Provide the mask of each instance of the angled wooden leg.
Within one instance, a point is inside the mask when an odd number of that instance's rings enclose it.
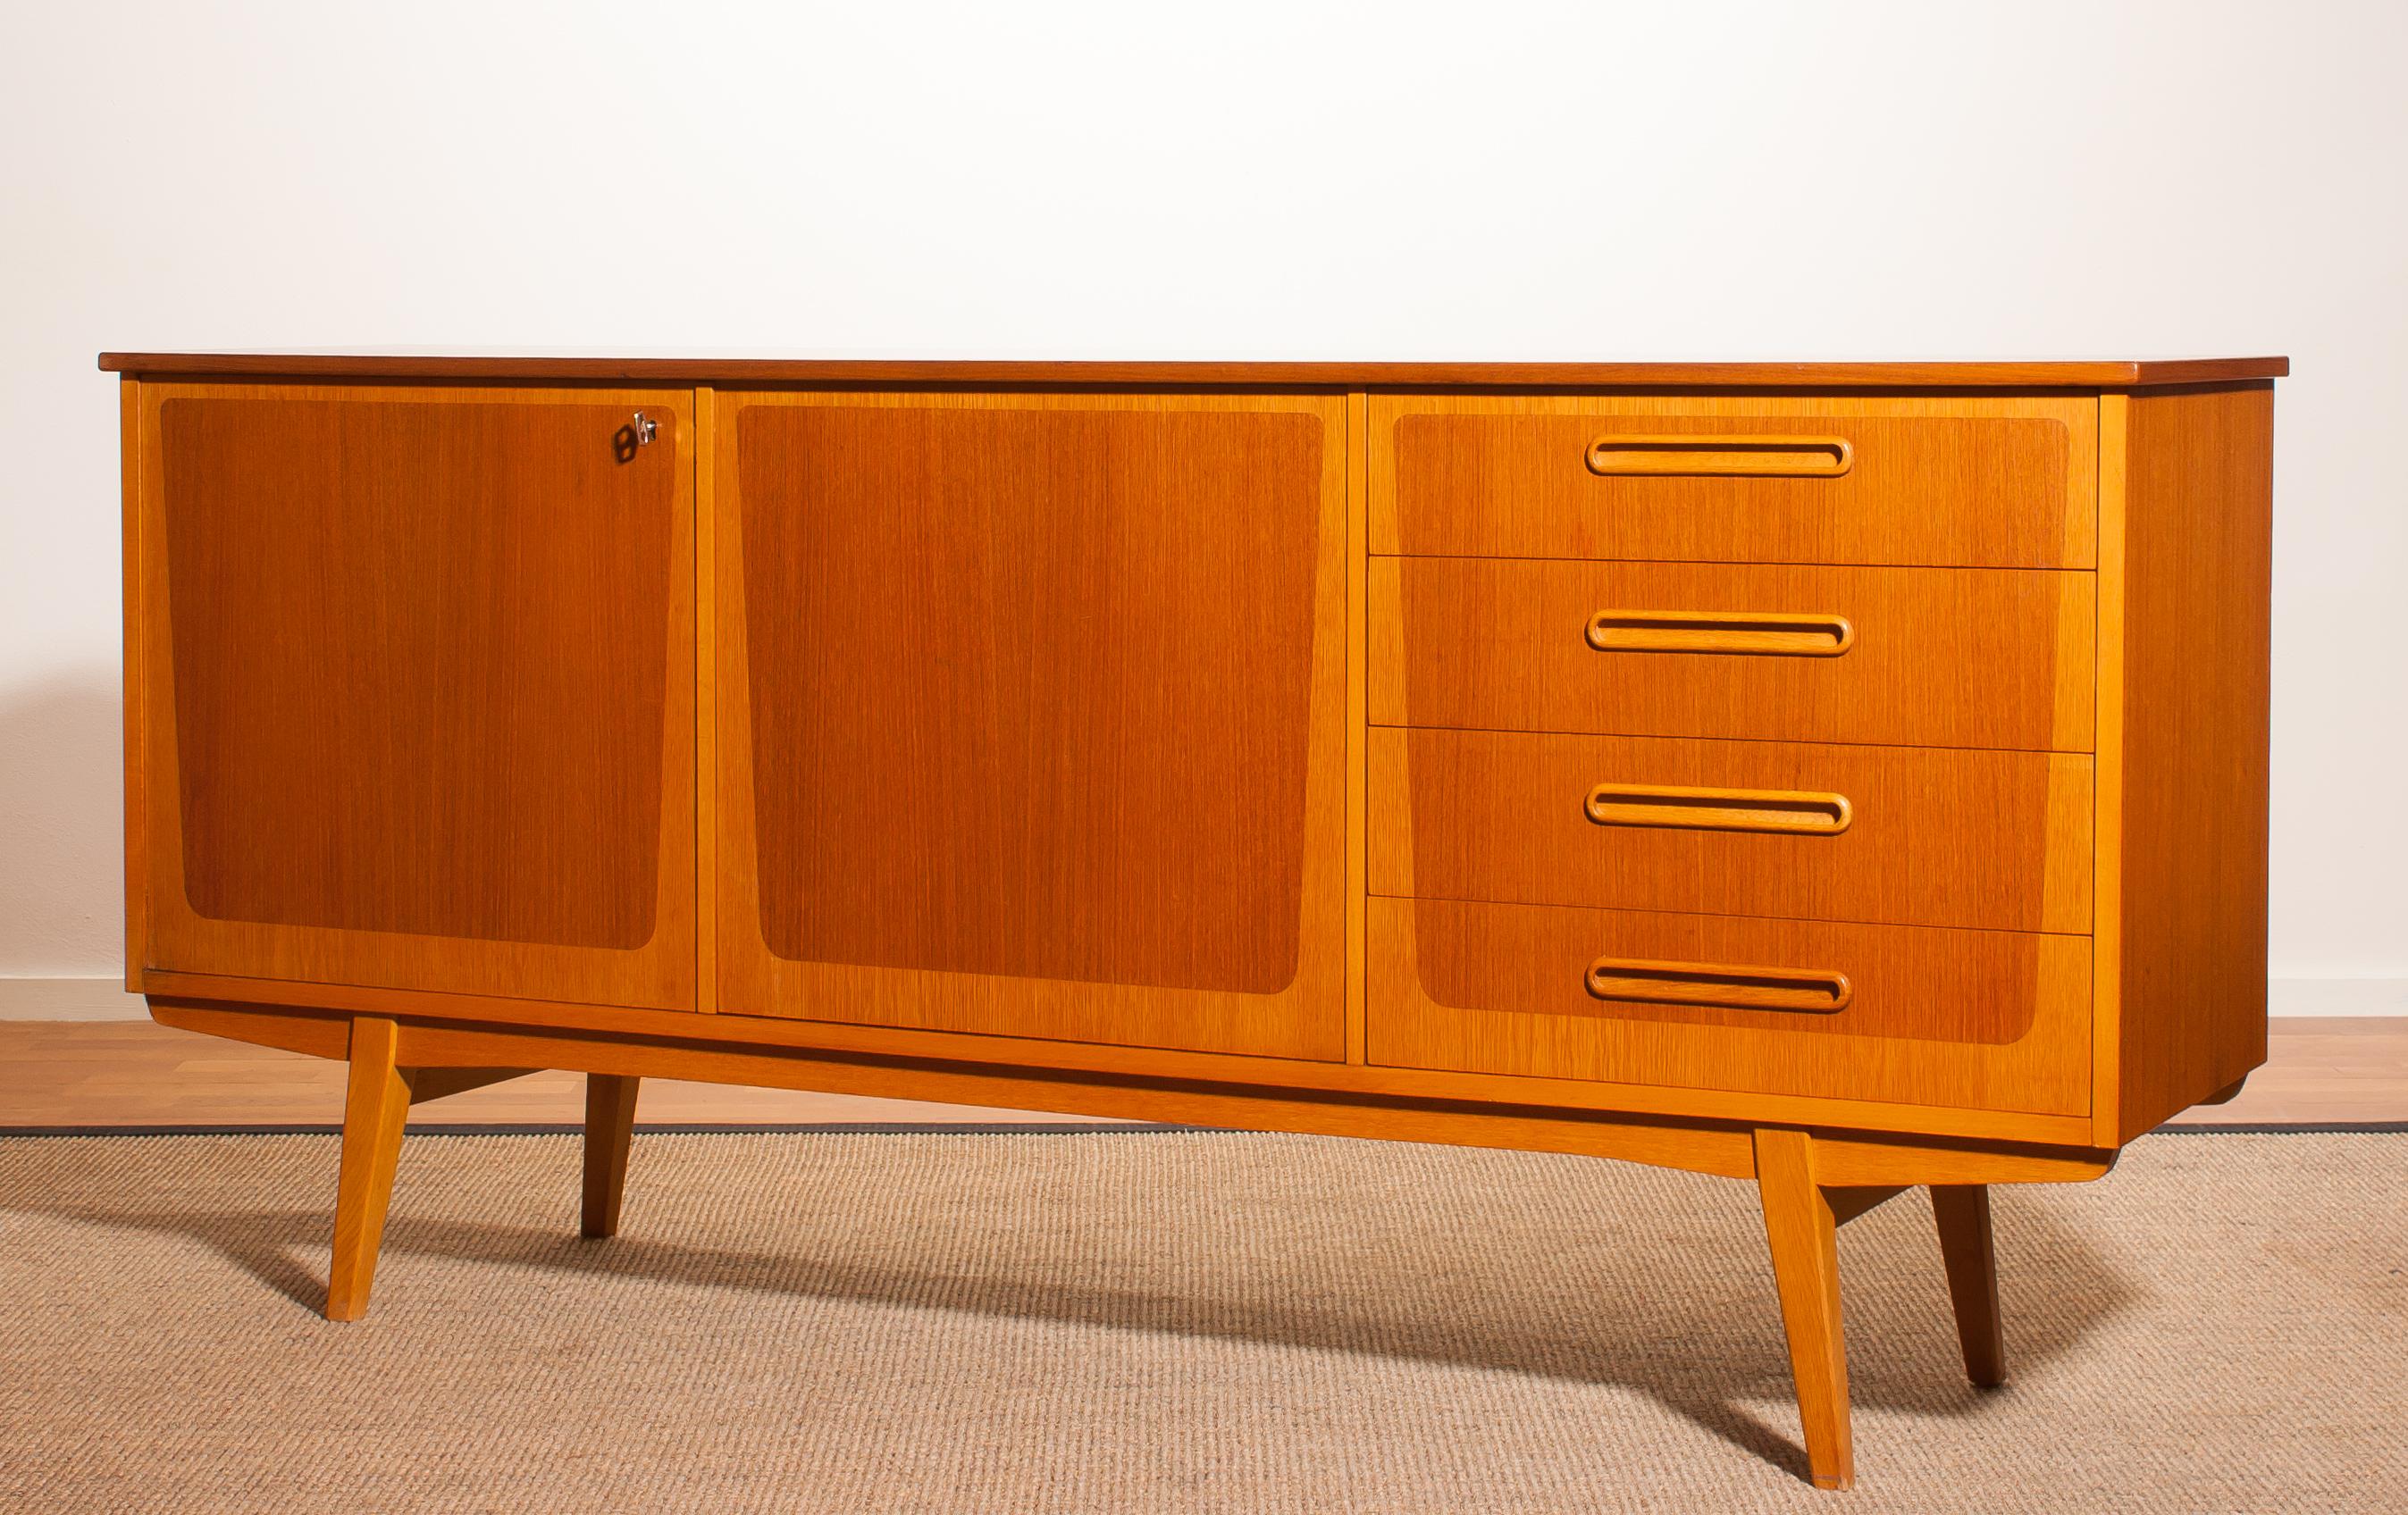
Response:
[[[1804,1132],[1766,1128],[1756,1132],[1755,1146],[1760,1196],[1784,1318],[1812,1480],[1819,1488],[1838,1490],[1853,1486],[1853,1461],[1844,1343],[1842,1323],[1836,1247],[1837,1223],[1831,1204],[1814,1179],[1812,1138]]]
[[[326,1317],[338,1322],[357,1321],[366,1311],[394,1177],[401,1139],[410,1100],[408,1079],[396,1064],[397,1026],[392,1019],[355,1018],[351,1033],[349,1074]]]
[[[1985,1185],[1931,1185],[1932,1204],[1967,1374],[1974,1385],[1994,1387],[2003,1380],[2004,1362],[2002,1325],[1998,1291],[1988,1188]]]
[[[639,1079],[633,1076],[587,1074],[581,1235],[590,1238],[615,1236],[619,1226]]]

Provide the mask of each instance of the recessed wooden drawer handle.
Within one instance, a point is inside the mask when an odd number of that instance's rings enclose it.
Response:
[[[1601,783],[1589,793],[1584,806],[1588,818],[1597,824],[1767,832],[1834,836],[1845,831],[1853,819],[1850,802],[1841,794]]]
[[[1813,1013],[1836,1013],[1848,1006],[1854,990],[1846,976],[1836,972],[1600,958],[1588,965],[1585,981],[1588,992],[1599,999]]]
[[[1586,463],[1590,472],[1602,476],[1734,476],[1836,478],[1848,472],[1854,457],[1850,442],[1841,437],[1678,435],[1674,436],[1613,436],[1598,438],[1587,448]]]
[[[1855,642],[1852,622],[1841,616],[1607,609],[1595,612],[1588,624],[1585,639],[1594,650],[1711,653],[1834,656],[1846,652]]]

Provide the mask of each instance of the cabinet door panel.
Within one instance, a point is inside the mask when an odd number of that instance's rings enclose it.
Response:
[[[804,393],[721,396],[718,522],[722,1008],[853,1022],[1304,1056],[1342,1052],[1343,451],[1340,401],[1317,398]]]
[[[678,1007],[693,1003],[692,467],[684,396],[676,393],[201,385],[145,388],[143,549],[154,966],[179,970]],[[638,408],[659,426],[649,446],[633,437]]]

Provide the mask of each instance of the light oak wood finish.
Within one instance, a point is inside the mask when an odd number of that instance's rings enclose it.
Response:
[[[1846,832],[1853,820],[1853,803],[1842,793],[1686,785],[1640,784],[1615,781],[1595,786],[1583,804],[1583,812],[1593,824],[1703,832],[1730,831],[1797,836],[1835,836]]]
[[[1347,523],[1345,788],[1346,819],[1345,863],[1347,979],[1346,992],[1346,1062],[1358,1066],[1365,1063],[1366,1014],[1365,959],[1367,924],[1365,865],[1369,822],[1365,774],[1368,702],[1367,672],[1371,663],[1367,513],[1369,396],[1354,393],[1346,400]]]
[[[670,392],[143,385],[138,402],[137,650],[141,711],[141,964],[146,967],[683,1008],[694,1001],[693,741],[690,403]],[[659,440],[622,451],[621,438],[638,409],[659,420]]]
[[[122,688],[122,704],[124,804],[125,981],[128,991],[139,992],[141,971],[149,964],[148,931],[150,847],[145,784],[145,726],[147,705],[143,650],[147,630],[142,541],[145,506],[142,439],[143,399],[141,383],[130,378],[120,382]]]
[[[549,1067],[589,1076],[585,1229],[614,1230],[639,1078],[1583,1153],[1758,1180],[1817,1482],[1851,1476],[1833,1232],[1907,1186],[1932,1185],[1970,1373],[1996,1368],[1996,1298],[1978,1185],[2097,1179],[2138,1129],[2232,1087],[2263,1052],[2262,984],[2266,362],[1984,365],[1023,365],[426,359],[332,365],[263,354],[108,359],[127,373],[130,979],[165,1022],[351,1064],[334,1310],[358,1312],[407,1103]],[[632,420],[606,466],[589,434],[624,407]]]
[[[1768,1128],[1756,1133],[1756,1177],[1784,1325],[1812,1481],[1819,1488],[1841,1491],[1854,1485],[1854,1465],[1836,1242],[1839,1219],[1817,1179],[1812,1137],[1805,1132]]]
[[[1976,1386],[1994,1387],[2003,1382],[2005,1377],[2003,1329],[1997,1279],[1988,1189],[1984,1185],[1934,1184],[1929,1191],[1967,1375]]]
[[[1839,1133],[1818,1131],[1815,1136],[1815,1165],[1820,1182],[1832,1187],[1905,1187],[1936,1183],[2085,1182],[2105,1176],[2114,1166],[2117,1151],[2020,1148],[2005,1144],[1958,1142],[1905,1144],[1889,1141],[1862,1142]]]
[[[1342,401],[1314,397],[914,395],[800,392],[718,396],[716,505],[721,1003],[803,1018],[1336,1061],[1345,1057],[1346,453]]]
[[[1541,1078],[1945,1108],[2087,1120],[2090,944],[2079,936],[1896,927],[1747,917],[1374,898],[1369,918],[1368,1052],[1375,1065]],[[1753,1008],[1599,994],[1590,978],[1599,958],[1687,966],[1701,976],[1723,965],[1806,979],[1845,978],[1846,1004]]]
[[[351,354],[289,352],[107,352],[98,356],[101,370],[145,376],[240,376],[632,381],[689,384],[762,383],[801,386],[864,384],[906,388],[939,385],[1214,387],[1365,389],[1389,386],[1571,389],[1595,387],[1786,389],[2060,388],[2093,390],[2275,379],[2289,373],[2286,357],[2246,357],[2004,362],[1429,363],[1134,362],[751,358],[494,353]]]
[[[1378,725],[2090,751],[2094,737],[2095,577],[2093,573],[1708,564],[1545,562],[1448,558],[1375,558],[1370,565],[1369,718]],[[1599,634],[1600,614],[1618,622]],[[1829,628],[1846,626],[1845,646]]]
[[[695,484],[695,632],[693,651],[695,688],[695,799],[696,1010],[715,1013],[720,1007],[721,986],[719,967],[720,838],[718,734],[719,711],[717,628],[718,533],[717,480],[709,443],[717,436],[719,400],[715,391],[706,387],[695,391],[694,405],[698,437]]]
[[[2085,933],[2091,928],[2092,759],[2072,754],[1380,728],[1369,734],[1370,811],[1384,822],[1372,836],[1368,885],[1375,895],[1754,915],[1910,925]]]
[[[618,1234],[640,1082],[638,1078],[605,1074],[588,1074],[585,1080],[585,1132],[580,1234],[589,1238],[609,1237]]]
[[[1054,1078],[1005,1064],[904,1062],[796,1052],[792,1048],[737,1043],[638,1042],[546,1028],[404,1022],[399,1056],[415,1070],[530,1060],[563,1069],[844,1093],[878,1091],[923,1099],[1183,1123],[1572,1152],[1735,1178],[1753,1175],[1752,1129],[1741,1122],[1663,1119],[1601,1119],[1584,1111],[1403,1096],[1337,1096],[1227,1083],[1199,1085],[1138,1075],[1112,1078]],[[1818,1169],[1835,1185],[1895,1185],[1928,1173],[1928,1181],[2018,1182],[2086,1181],[2112,1167],[2114,1152],[1964,1139],[1885,1137],[1842,1130],[1815,1132]],[[171,1024],[205,1016],[212,1034],[276,1045],[325,1035],[303,1022],[348,1023],[339,1014],[162,1004],[153,1012]]]
[[[1849,619],[1838,615],[1605,609],[1592,615],[1583,640],[1594,650],[1842,656],[1855,645],[1855,628]]]
[[[350,1322],[363,1318],[367,1305],[408,1110],[421,1104],[524,1077],[531,1068],[480,1065],[446,1058],[414,1031],[409,1036],[413,1065],[403,1066],[405,1039],[397,1022],[388,1018],[363,1016],[348,1022],[349,1077],[330,1277],[324,1313],[330,1321]],[[581,1234],[591,1238],[616,1235],[622,1207],[638,1082],[635,1077],[588,1074]],[[221,1034],[283,1036],[285,1027],[258,1027],[256,1014],[227,1010],[217,1017],[215,1027]],[[302,1033],[313,1046],[324,1046],[345,1022],[331,1019]]]
[[[2089,569],[2096,555],[2096,401],[2054,398],[1581,397],[1375,397],[1371,422],[1371,550],[1383,554]],[[1847,441],[1855,461],[1845,472],[1824,478],[1703,473],[1659,476],[1598,476],[1585,461],[1601,439],[1622,435],[1784,435],[1825,428]]]
[[[2260,386],[2104,400],[2106,472],[2116,484],[2102,614],[2102,730],[2113,733],[2120,784],[2101,795],[2100,868],[2114,868],[2115,894],[2101,899],[2102,923],[2114,912],[2114,953],[2101,962],[2101,997],[2113,993],[2114,1042],[2102,1048],[2101,1143],[2127,1140],[2239,1079],[2265,1059],[2272,391]]]
[[[0,1022],[0,1130],[222,1129],[317,1128],[338,1123],[347,1071],[340,1045],[315,1056],[147,1021]],[[2288,1017],[2271,1023],[2268,1060],[2229,1105],[2195,1107],[2162,1128],[2237,1124],[2254,1129],[2408,1122],[2408,1017]],[[1059,1114],[660,1079],[645,1083],[641,1109],[644,1125],[761,1126],[883,1124],[1012,1124],[1089,1120]],[[410,1125],[559,1128],[581,1122],[586,1087],[581,1074],[545,1069],[411,1110]]]
[[[0,1131],[318,1130],[339,1126],[348,1068],[342,1045],[313,1054],[194,1029],[149,1020],[55,1022],[0,1021]],[[646,1080],[639,1107],[644,1128],[1090,1123],[1090,1118],[746,1086]],[[411,1130],[469,1127],[528,1130],[575,1128],[584,1121],[586,1076],[566,1070],[547,1069],[453,1095],[439,1103],[412,1105],[408,1123]],[[338,1043],[347,1022],[279,1018],[278,1028],[289,1041],[296,1029],[327,1024]]]
[[[144,979],[154,1016],[180,1025],[207,1014],[214,1031],[233,1006],[321,1013],[390,1013],[439,1022],[535,1025],[643,1040],[732,1044],[899,1061],[997,1062],[1083,1077],[1137,1075],[1318,1093],[1516,1104],[1610,1114],[1726,1121],[1770,1117],[1835,1128],[2087,1148],[2092,1125],[2088,1117],[1990,1110],[1963,1104],[1902,1104],[1827,1096],[1789,1096],[1772,1093],[1524,1075],[1502,1077],[1460,1071],[1238,1056],[739,1015],[713,1016],[531,1000],[155,973]],[[1374,948],[1372,922],[1367,919],[1367,957]],[[1366,980],[1380,981],[1376,960]]]
[[[395,1176],[402,1136],[410,1099],[407,1077],[398,1065],[398,1027],[391,1019],[360,1017],[351,1023],[349,1038],[349,1075],[325,1317],[336,1322],[353,1322],[365,1315]]]

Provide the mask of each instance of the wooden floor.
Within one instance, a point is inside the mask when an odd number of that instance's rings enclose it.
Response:
[[[340,1121],[344,1084],[343,1065],[173,1029],[146,1022],[0,1022],[0,1127],[325,1126]],[[2180,1123],[2278,1125],[2408,1122],[2408,1018],[2296,1018],[2273,1022],[2270,1059],[2233,1103],[2191,1110]],[[648,1079],[642,1088],[638,1118],[646,1124],[1000,1123],[1086,1123],[1090,1118]],[[578,1124],[582,1119],[581,1078],[548,1071],[412,1108],[412,1125]]]

